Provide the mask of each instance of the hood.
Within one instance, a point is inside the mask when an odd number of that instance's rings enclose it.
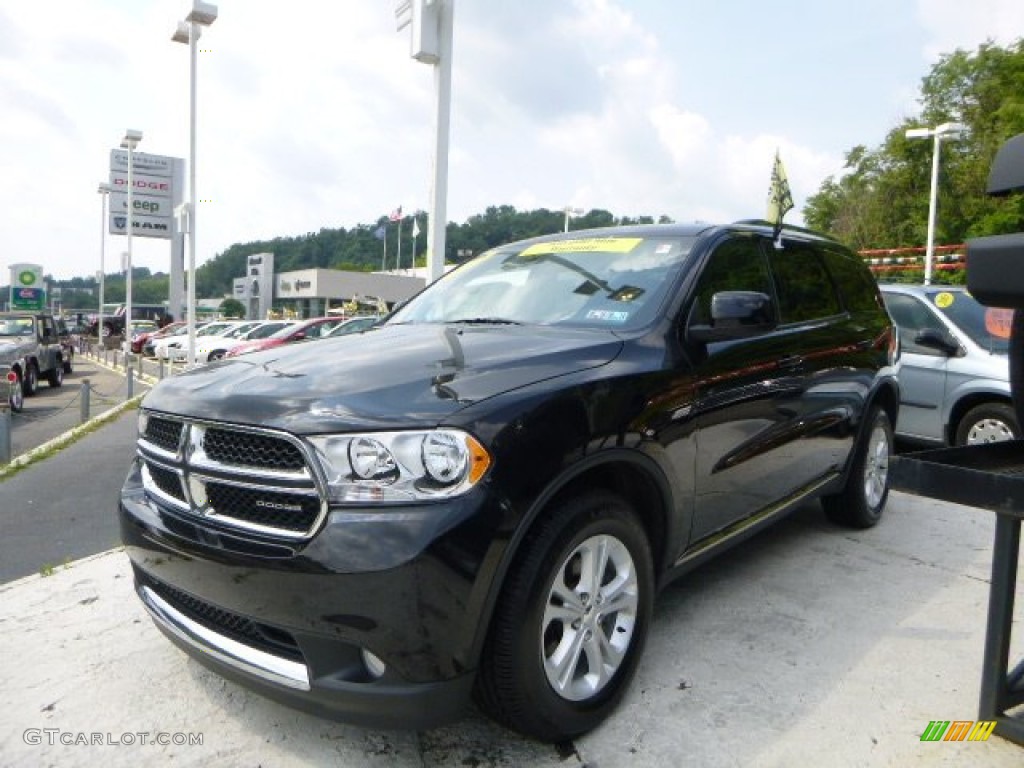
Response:
[[[0,362],[9,363],[15,361],[21,357],[34,346],[35,342],[33,339],[24,337],[5,337],[0,340]]]
[[[553,329],[535,326],[472,326],[418,324],[377,327],[360,333],[275,348],[228,359],[165,379],[144,398],[145,408],[200,418],[263,425],[300,433],[319,433],[357,429],[389,429],[433,426],[468,405],[533,383],[608,364],[618,354],[623,342],[610,331]]]

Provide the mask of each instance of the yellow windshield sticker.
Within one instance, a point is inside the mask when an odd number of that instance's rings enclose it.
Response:
[[[593,238],[547,242],[534,244],[522,251],[518,256],[522,257],[561,253],[602,252],[615,253],[628,253],[634,250],[639,244],[643,242],[643,238],[631,238],[620,237],[616,238]]]
[[[934,297],[934,305],[941,309],[945,309],[952,305],[955,299],[953,294],[949,292],[941,292]]]

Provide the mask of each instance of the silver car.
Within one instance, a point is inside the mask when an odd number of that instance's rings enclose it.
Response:
[[[885,303],[899,330],[901,349],[899,372],[901,402],[895,431],[898,436],[917,441],[959,445],[1015,439],[1020,436],[1020,428],[1013,409],[1009,379],[1008,351],[1011,310],[984,307],[960,286],[893,285],[880,285]]]

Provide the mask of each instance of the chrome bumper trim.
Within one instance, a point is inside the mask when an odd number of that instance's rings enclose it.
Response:
[[[305,665],[258,650],[216,632],[192,620],[170,605],[146,585],[140,591],[143,603],[155,621],[162,627],[195,649],[214,658],[223,663],[268,681],[291,688],[306,691],[310,690],[308,670]]]

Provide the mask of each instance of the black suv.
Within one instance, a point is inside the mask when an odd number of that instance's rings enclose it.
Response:
[[[763,222],[725,226],[666,225],[603,229],[539,238],[496,248],[444,276],[375,328],[356,334],[251,354],[167,378],[147,395],[140,413],[138,455],[121,494],[121,524],[139,595],[160,629],[198,661],[271,697],[311,711],[366,725],[420,728],[451,720],[473,696],[485,713],[523,733],[548,741],[576,737],[600,723],[621,699],[639,661],[658,588],[815,496],[833,520],[860,528],[876,524],[885,506],[898,389],[891,370],[898,351],[895,332],[871,275],[856,255],[829,239],[787,228],[777,243]]]

